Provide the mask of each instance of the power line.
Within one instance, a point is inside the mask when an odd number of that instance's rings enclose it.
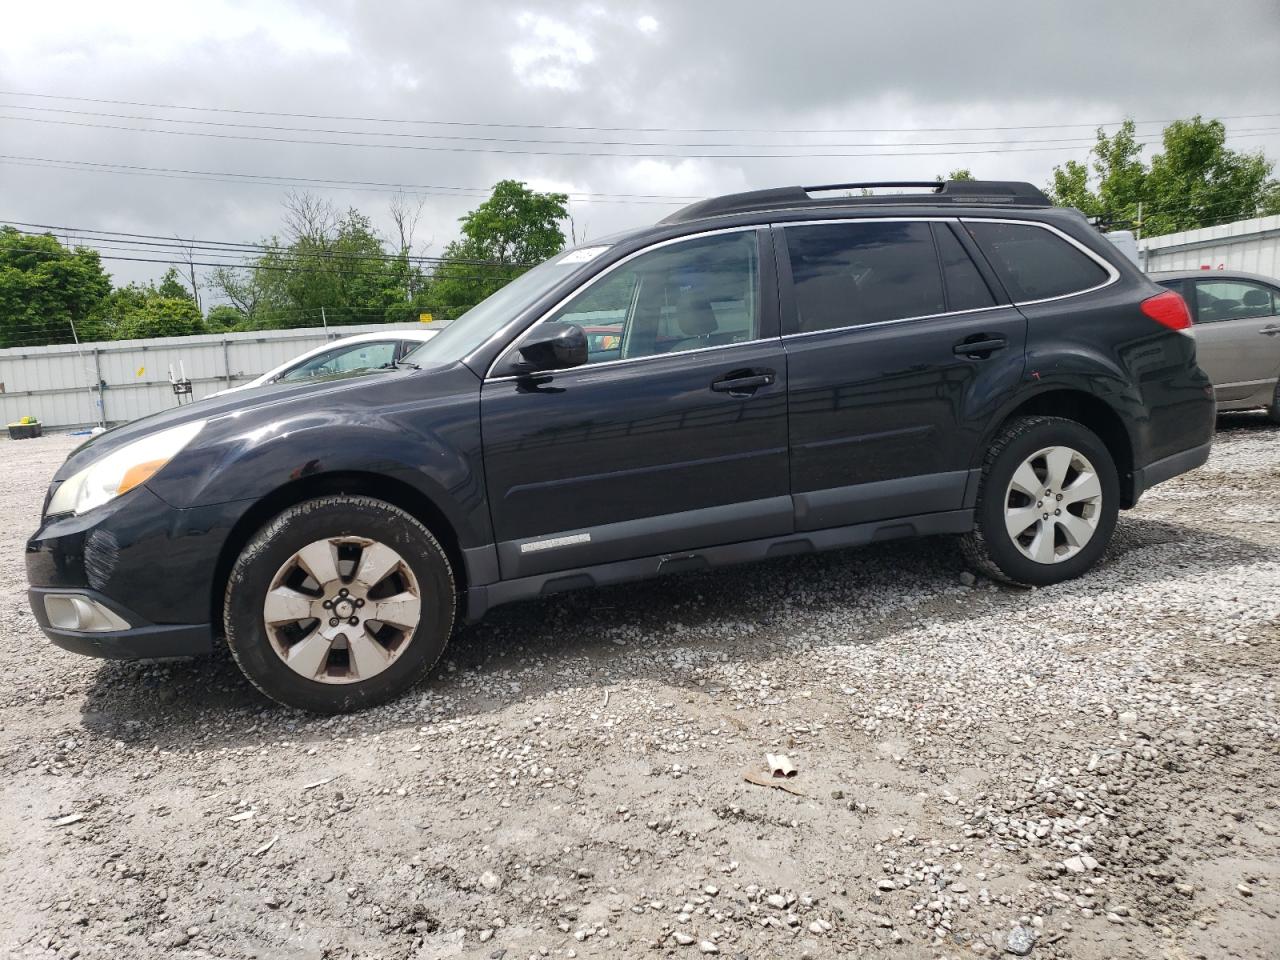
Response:
[[[790,134],[951,132],[979,132],[1045,129],[1092,128],[1121,125],[1125,120],[1001,126],[955,127],[869,128],[669,127],[640,127],[526,123],[377,117],[307,113],[185,105],[4,90],[0,90],[0,95],[38,99],[197,112],[298,119],[395,124],[407,124],[500,129],[535,129],[586,132],[695,133],[767,133]],[[1274,118],[1280,114],[1226,115],[1216,119],[1225,120]],[[1133,120],[1136,125],[1171,123],[1170,119],[1156,120]]]
[[[487,147],[468,147],[391,143],[377,143],[272,137],[202,131],[155,129],[79,121],[61,120],[39,117],[20,117],[0,115],[1,120],[93,129],[250,142],[366,148],[450,153],[638,159],[797,159],[938,156],[953,156],[977,154],[1034,152],[1062,150],[1063,146],[1011,147],[993,147],[974,150],[913,151],[880,151],[847,153],[817,152],[807,149],[801,153],[758,154],[750,153],[685,153],[594,151],[552,151]],[[1269,136],[1280,128],[1230,135],[1236,137]],[[1091,141],[1067,149],[1093,148]],[[1159,140],[1135,138],[1140,143],[1153,143]]]
[[[386,189],[399,191],[412,195],[454,196],[468,199],[484,199],[490,196],[492,188],[433,186],[387,182],[298,177],[285,175],[236,173],[149,167],[136,165],[0,154],[0,164],[24,166],[48,166],[63,169],[124,175],[147,176],[203,182],[245,183],[268,186],[301,186],[370,191]],[[568,192],[570,202],[595,202],[670,205],[688,203],[702,198],[689,196],[646,194],[617,194],[582,192]],[[472,191],[467,193],[447,191]]]
[[[886,146],[976,146],[1014,143],[1025,144],[1067,144],[1084,140],[1093,142],[1094,138],[1079,135],[1063,138],[1027,138],[987,140],[950,140],[920,141],[897,144],[878,142],[799,144],[774,143],[708,142],[688,143],[646,140],[596,140],[540,139],[394,131],[384,132],[335,128],[323,128],[165,117],[1,103],[0,109],[18,110],[144,122],[246,130],[439,141],[443,140],[478,143],[525,144],[555,146],[721,148],[747,148],[807,150],[814,147],[833,148],[856,148]],[[37,121],[41,118],[21,117],[12,119]],[[1240,133],[1264,128],[1244,128]]]
[[[17,231],[25,235],[36,236],[52,233],[83,235],[83,239],[88,242],[122,242],[126,239],[150,241],[147,245],[184,252],[191,249],[217,253],[277,253],[295,257],[330,259],[381,260],[385,261],[466,264],[470,265],[532,267],[535,263],[388,253],[378,254],[365,254],[319,249],[300,251],[288,245],[201,239],[127,232],[62,225],[54,225],[13,220],[0,220],[0,225],[7,223],[16,227],[38,228]]]

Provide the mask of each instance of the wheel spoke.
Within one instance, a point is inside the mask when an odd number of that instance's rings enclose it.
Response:
[[[1025,507],[1006,509],[1006,526],[1010,537],[1016,539],[1024,533],[1034,524],[1042,518],[1042,511],[1033,504]]]
[[[369,618],[399,627],[406,631],[412,631],[417,625],[420,618],[421,603],[418,597],[408,592],[403,592],[381,600],[375,601]]]
[[[328,539],[311,543],[297,553],[297,559],[306,572],[322,586],[339,580],[336,549]]]
[[[1063,529],[1070,546],[1077,548],[1084,547],[1094,534],[1095,526],[1085,519],[1065,511],[1057,520]]]
[[[1101,495],[1101,489],[1100,482],[1095,473],[1082,473],[1071,486],[1063,490],[1063,500],[1060,504],[1064,507],[1082,501],[1095,499]]]
[[[276,624],[303,621],[313,618],[311,598],[294,589],[281,586],[268,593],[264,605],[264,616],[268,624]]]
[[[1047,475],[1045,485],[1060,490],[1064,484],[1074,456],[1073,450],[1065,447],[1053,447],[1045,455]]]
[[[1018,491],[1035,500],[1043,490],[1043,485],[1035,473],[1029,462],[1024,462],[1015,472],[1011,482],[1011,488]]]
[[[287,664],[298,673],[309,678],[315,678],[327,662],[331,646],[331,640],[317,629],[309,636],[290,647],[287,653]]]
[[[401,563],[401,558],[395,551],[380,543],[373,543],[363,548],[354,577],[355,581],[371,590],[391,573]]]
[[[348,650],[351,664],[357,677],[362,679],[374,676],[387,666],[389,659],[388,652],[364,630],[348,633]]]
[[[1054,534],[1055,525],[1052,521],[1043,522],[1027,550],[1032,559],[1039,563],[1050,564],[1055,561],[1055,538]]]

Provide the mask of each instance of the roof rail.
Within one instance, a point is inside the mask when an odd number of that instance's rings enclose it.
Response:
[[[727,195],[699,201],[678,210],[659,222],[673,224],[729,214],[776,209],[821,207],[825,206],[922,204],[945,205],[1047,207],[1053,205],[1043,192],[1030,183],[1014,181],[879,181],[776,188]],[[824,197],[814,197],[815,193],[856,190],[870,190],[878,188],[926,188],[928,193]]]

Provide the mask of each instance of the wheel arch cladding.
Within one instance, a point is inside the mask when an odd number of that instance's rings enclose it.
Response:
[[[996,423],[979,451],[981,457],[994,438],[1014,419],[1031,416],[1050,416],[1073,420],[1097,435],[1111,455],[1116,466],[1120,482],[1120,506],[1126,509],[1134,505],[1134,441],[1121,416],[1106,400],[1084,391],[1070,388],[1059,388],[1045,391],[1024,399]]]
[[[255,502],[236,522],[223,543],[212,579],[210,600],[211,620],[216,630],[222,619],[223,600],[231,570],[244,548],[260,529],[286,509],[304,501],[332,495],[365,496],[384,501],[404,510],[424,525],[439,542],[448,559],[459,594],[464,594],[467,586],[467,571],[458,534],[443,511],[425,494],[408,483],[383,475],[356,471],[344,471],[305,477],[278,488]]]

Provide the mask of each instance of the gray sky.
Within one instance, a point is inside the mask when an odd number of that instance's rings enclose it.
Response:
[[[276,231],[286,185],[249,182],[233,174],[406,184],[425,200],[417,252],[437,254],[456,233],[456,219],[482,199],[482,191],[505,176],[586,196],[571,203],[577,232],[590,237],[653,221],[678,206],[637,197],[688,197],[785,184],[932,176],[965,166],[981,177],[1047,182],[1054,163],[1085,158],[1095,125],[1116,120],[1163,121],[1195,114],[1226,117],[1233,147],[1280,156],[1280,0],[1244,0],[1216,7],[1186,2],[982,2],[641,2],[633,4],[316,0],[301,2],[63,0],[55,5],[14,4],[5,11],[0,53],[0,155],[37,160],[0,160],[0,220],[235,241],[255,241]],[[389,188],[312,187],[339,206],[357,205],[387,231]],[[164,265],[106,261],[117,281],[158,277]],[[221,178],[124,174],[121,166],[211,172]],[[279,114],[462,122],[458,125],[290,117]],[[140,102],[150,106],[37,97],[33,94]],[[246,113],[164,109],[164,105],[270,112]],[[359,147],[238,138],[344,141]],[[1140,124],[1141,134],[1159,134],[1155,122]]]

